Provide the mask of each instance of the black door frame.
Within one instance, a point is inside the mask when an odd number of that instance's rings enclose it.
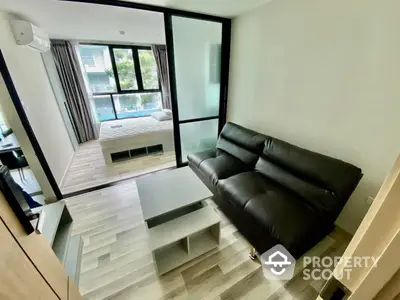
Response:
[[[66,2],[73,2],[111,6],[121,7],[163,13],[164,17],[165,25],[171,26],[171,16],[176,16],[217,22],[222,23],[221,72],[220,85],[221,83],[218,134],[226,121],[226,115],[228,91],[229,68],[230,52],[231,26],[231,19],[222,17],[165,7],[153,5],[115,0],[59,0]],[[77,195],[103,188],[113,184],[105,184],[82,191],[72,193],[67,195],[63,195],[49,166],[25,112],[9,72],[0,48],[0,70],[13,103],[17,111],[22,124],[34,149],[36,155],[53,190],[58,201],[66,197]],[[172,107],[177,109],[176,86],[173,51],[173,46],[171,37],[167,32],[167,26],[165,29],[170,77],[170,83],[172,102]],[[175,143],[180,140],[180,136],[174,130],[174,137]],[[175,124],[175,118],[177,120],[177,114],[174,118],[174,127],[177,127],[179,132],[179,125]],[[187,165],[177,161],[177,167]],[[209,118],[196,119],[199,120],[205,120]],[[172,34],[172,27],[170,27],[171,32]],[[171,49],[168,48],[169,43]],[[179,150],[181,151],[179,143]]]
[[[221,62],[220,85],[220,96],[219,111],[218,115],[200,118],[189,119],[183,120],[179,120],[179,114],[177,90],[175,71],[175,57],[173,41],[174,41],[172,22],[172,17],[177,16],[181,17],[183,16],[172,13],[164,13],[164,20],[169,71],[171,98],[171,102],[173,118],[174,134],[174,141],[177,167],[183,167],[188,165],[188,163],[182,161],[182,152],[180,130],[180,124],[190,123],[215,119],[218,119],[218,135],[221,131],[226,121],[227,100],[228,92],[229,63],[230,55],[231,19],[226,19],[222,21],[211,20],[214,22],[221,23],[222,27],[221,50]],[[210,19],[198,18],[189,17],[189,18],[210,21]]]

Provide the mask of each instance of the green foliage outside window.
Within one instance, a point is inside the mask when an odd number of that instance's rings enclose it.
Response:
[[[120,86],[122,90],[128,90],[137,89],[137,82],[134,63],[130,49],[114,49],[115,60],[118,73],[119,80]],[[153,54],[151,50],[139,50],[139,54],[140,68],[141,71],[144,89],[158,89],[159,87],[157,74],[156,63]],[[108,76],[115,77],[112,69],[104,70]]]
[[[138,89],[134,62],[132,57],[132,53],[130,49],[113,49],[121,90],[134,90]],[[156,63],[153,54],[151,50],[139,50],[140,71],[141,71],[143,85],[144,89],[158,89],[159,87]],[[131,95],[128,99],[124,99],[125,105],[129,107],[133,107],[137,105],[144,105],[153,101],[154,94],[142,94],[140,97]],[[108,76],[114,77],[114,73],[112,69],[106,69],[105,71]]]
[[[144,89],[158,89],[159,87],[157,72],[157,69],[155,59],[152,51],[150,50],[139,50],[139,55],[140,67],[142,75]]]

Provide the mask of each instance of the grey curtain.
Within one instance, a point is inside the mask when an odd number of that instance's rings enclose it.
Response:
[[[159,80],[160,80],[162,96],[162,105],[164,109],[171,109],[171,103],[170,88],[169,77],[168,66],[166,46],[164,45],[152,45],[152,49],[156,61]]]
[[[79,64],[74,47],[71,42],[60,40],[51,40],[51,49],[55,63],[65,95],[69,110],[75,126],[78,142],[82,143],[96,138],[92,120],[91,118],[88,94],[85,87],[82,74],[80,70]]]

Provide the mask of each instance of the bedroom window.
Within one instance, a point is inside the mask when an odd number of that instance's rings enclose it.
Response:
[[[121,90],[138,90],[137,80],[135,72],[135,65],[131,49],[121,49],[113,48],[113,54],[115,61],[118,77],[119,83]]]
[[[145,89],[158,89],[159,85],[156,62],[152,51],[150,50],[139,50],[139,55],[140,67],[143,81],[143,85]]]
[[[151,47],[144,46],[111,45],[93,44],[80,44],[79,49],[79,54],[82,62],[84,75],[93,98],[95,112],[100,122],[110,120],[148,116],[154,112],[161,110],[161,92],[160,88],[156,62]]]

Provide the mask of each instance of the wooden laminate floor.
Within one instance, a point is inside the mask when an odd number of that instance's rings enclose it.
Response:
[[[137,176],[175,166],[176,164],[174,151],[167,152],[160,154],[154,154],[131,159],[107,165],[104,160],[98,139],[81,144],[75,154],[65,175],[60,187],[63,194],[71,193],[77,191],[100,185],[118,181],[128,178]]]
[[[85,299],[135,299],[146,300],[189,299],[193,300],[202,299],[216,300],[229,299],[271,300],[284,299],[315,299],[325,281],[304,281],[301,275],[302,268],[296,268],[296,276],[289,282],[268,281],[264,278],[260,264],[248,259],[248,244],[231,223],[221,214],[222,221],[221,244],[217,249],[211,251],[160,277],[157,277],[146,237],[146,228],[143,220],[135,179],[104,189],[67,199],[67,204],[74,219],[73,234],[82,236],[84,243],[79,289]],[[333,256],[342,254],[351,238],[339,230],[335,230],[307,254],[315,256]]]

